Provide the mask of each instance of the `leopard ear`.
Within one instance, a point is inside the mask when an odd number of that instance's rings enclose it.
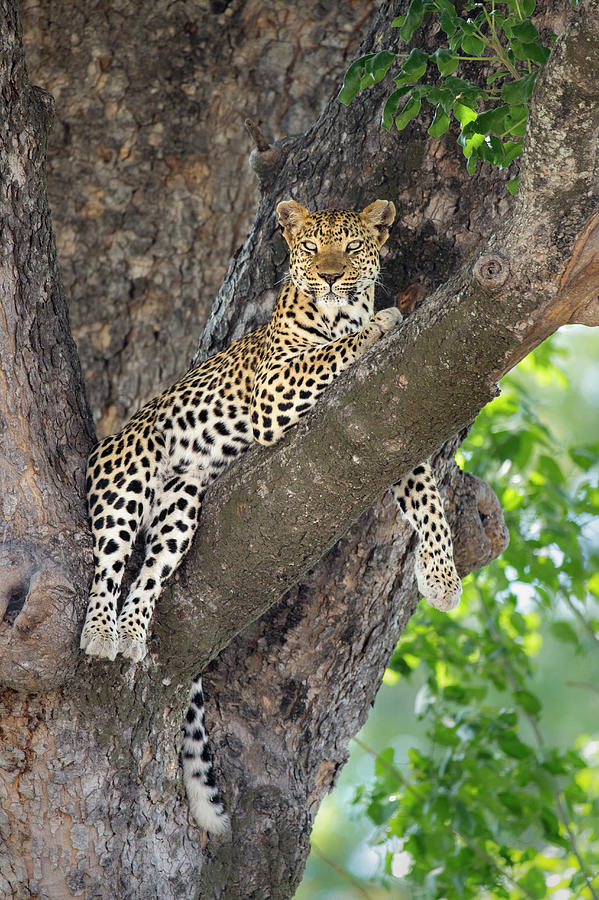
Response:
[[[393,202],[384,200],[377,200],[364,209],[360,214],[361,220],[374,231],[379,247],[383,246],[387,239],[389,234],[389,229],[395,218],[396,211]]]
[[[293,200],[281,201],[277,206],[277,211],[279,223],[283,229],[283,236],[290,247],[297,233],[311,214],[308,210]]]

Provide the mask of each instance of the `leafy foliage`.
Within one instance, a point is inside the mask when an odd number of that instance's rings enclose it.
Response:
[[[462,452],[468,468],[493,483],[504,509],[511,534],[510,547],[491,566],[466,581],[463,605],[451,616],[422,607],[404,633],[390,664],[391,678],[418,679],[423,683],[416,697],[416,713],[426,724],[428,750],[410,750],[408,772],[396,766],[391,747],[377,755],[374,785],[358,788],[356,799],[379,830],[376,841],[387,850],[383,883],[396,885],[397,859],[409,860],[407,880],[414,900],[489,898],[598,898],[599,890],[599,741],[580,738],[576,746],[564,750],[552,745],[543,734],[543,709],[534,686],[535,660],[547,631],[554,640],[573,646],[577,652],[597,653],[598,645],[599,549],[588,536],[599,507],[599,442],[564,448],[558,453],[548,429],[538,421],[530,396],[520,381],[508,377],[501,397],[482,413]],[[548,382],[563,380],[548,341],[521,365],[530,377]],[[588,683],[580,689],[598,690]]]
[[[412,0],[407,13],[391,22],[406,43],[410,41],[428,13],[436,17],[447,44],[429,53],[415,46],[407,54],[396,54],[387,50],[367,54],[353,62],[347,70],[338,99],[348,106],[358,92],[383,80],[396,60],[402,59],[400,72],[394,77],[395,89],[386,100],[382,116],[382,127],[401,130],[419,114],[423,99],[435,108],[428,132],[437,138],[449,129],[452,117],[459,123],[460,133],[458,139],[467,160],[467,171],[473,175],[478,159],[504,169],[520,154],[528,113],[528,103],[539,71],[551,53],[530,18],[535,9],[535,0],[510,0],[496,4],[494,0],[467,0],[460,16],[452,0]],[[480,83],[454,74],[462,63],[479,63],[481,70]],[[511,191],[515,192],[517,185],[511,182]]]

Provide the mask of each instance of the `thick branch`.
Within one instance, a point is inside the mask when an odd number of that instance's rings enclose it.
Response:
[[[186,628],[177,630],[176,642],[169,636],[173,623],[162,629],[161,661],[171,672],[178,658],[196,658],[199,647],[205,660],[215,655],[234,635],[281,596],[389,485],[469,423],[497,392],[497,380],[599,290],[599,273],[590,272],[583,288],[571,294],[568,279],[559,287],[569,262],[556,271],[549,236],[563,246],[568,237],[548,210],[545,246],[527,240],[521,210],[510,219],[491,244],[510,249],[512,233],[520,236],[517,256],[486,252],[439,291],[397,331],[384,339],[330,390],[325,401],[275,449],[251,451],[240,465],[220,479],[207,498],[200,532],[180,583],[173,592],[168,617],[186,621]],[[570,240],[570,259],[579,252],[579,245]],[[593,231],[579,224],[583,236]]]
[[[597,135],[599,131],[599,95],[588,71],[599,65],[598,1],[592,0],[576,15],[560,40],[539,89],[531,127],[533,131],[523,163],[524,184],[513,213],[472,266],[468,265],[437,292],[398,332],[388,337],[333,387],[320,407],[277,447],[268,452],[255,450],[221,480],[207,498],[201,531],[178,586],[164,605],[170,627],[173,615],[189,624],[174,644],[163,626],[160,657],[170,671],[178,659],[195,657],[200,646],[204,660],[212,657],[240,630],[283,594],[392,482],[472,420],[497,391],[497,380],[558,327],[583,315],[599,291],[596,239],[597,217]],[[560,154],[550,154],[555,131],[545,123],[545,109],[552,123],[557,115],[554,85],[568,85],[569,105],[560,107]],[[239,284],[249,263],[242,253],[228,283]],[[533,176],[541,156],[550,192]],[[581,151],[581,135],[595,136]],[[287,167],[298,163],[291,153]]]

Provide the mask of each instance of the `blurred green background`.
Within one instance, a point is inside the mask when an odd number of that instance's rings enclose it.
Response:
[[[379,831],[367,817],[362,806],[352,803],[358,785],[368,785],[374,780],[374,757],[352,740],[350,760],[341,773],[336,789],[324,800],[312,834],[312,850],[302,883],[294,900],[389,900],[411,900],[414,896],[407,881],[389,878],[384,886],[376,881],[382,870],[385,851],[375,843]],[[566,449],[599,441],[599,338],[595,329],[568,325],[508,376],[509,384],[516,384],[553,436],[555,460],[566,460],[562,469],[571,489],[578,474],[566,459]],[[541,624],[542,646],[534,661],[534,690],[544,705],[540,726],[547,741],[562,749],[575,745],[579,735],[599,736],[599,645],[587,654],[572,644],[557,641]],[[370,715],[358,737],[361,743],[378,753],[385,747],[394,747],[396,767],[408,769],[408,748],[425,746],[424,725],[414,714],[415,697],[425,678],[417,668],[410,683],[388,670]],[[599,509],[598,518],[584,527],[585,541],[599,551]],[[493,403],[480,427],[492,432]],[[570,891],[551,894],[560,900],[572,897]],[[476,424],[469,440],[476,442]],[[550,355],[552,363],[544,366],[544,359]],[[514,429],[519,428],[519,420],[514,418]],[[584,690],[573,682],[587,685]],[[525,591],[521,603],[527,604]]]

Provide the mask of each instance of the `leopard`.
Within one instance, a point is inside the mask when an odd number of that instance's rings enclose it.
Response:
[[[180,380],[142,407],[117,434],[104,437],[90,453],[87,470],[87,502],[93,538],[94,572],[80,646],[89,656],[114,661],[118,654],[136,664],[146,656],[149,626],[158,596],[189,549],[198,524],[203,498],[210,484],[254,443],[269,447],[281,439],[315,404],[335,378],[401,322],[403,316],[394,305],[375,312],[375,287],[380,278],[380,253],[395,218],[395,206],[390,200],[376,200],[360,212],[344,210],[310,211],[293,199],[277,204],[278,221],[289,250],[289,274],[282,287],[270,321],[231,343],[228,348],[192,366]],[[415,556],[415,575],[419,591],[435,608],[451,610],[460,602],[461,584],[454,563],[451,532],[430,463],[426,460],[390,487],[398,509],[419,535]],[[223,833],[231,825],[216,784],[206,729],[201,673],[192,681],[180,760],[192,817],[203,830],[213,834]],[[119,611],[121,580],[139,534],[145,537],[145,556]]]

